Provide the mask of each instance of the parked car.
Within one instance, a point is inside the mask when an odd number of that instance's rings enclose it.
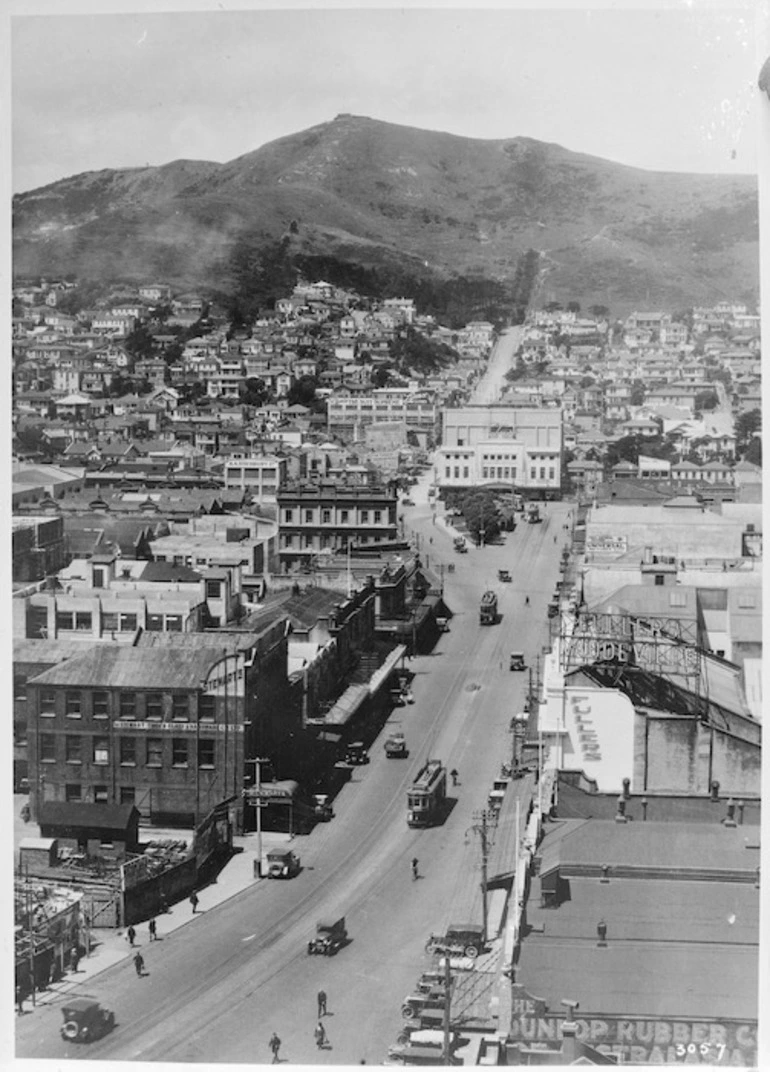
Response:
[[[363,765],[369,763],[369,757],[365,749],[364,743],[360,741],[348,743],[346,750],[345,762],[354,765]]]
[[[99,1038],[108,1033],[113,1029],[115,1022],[115,1017],[113,1012],[107,1010],[94,1000],[79,998],[73,998],[68,1000],[62,1010],[64,1022],[60,1029],[62,1037],[67,1041],[85,1043]]]
[[[406,498],[402,499],[402,504],[408,506],[414,506],[415,504],[413,500],[409,497],[404,497]]]
[[[502,582],[511,582],[512,578],[510,572],[506,569],[499,569],[498,572],[498,579]]]
[[[512,671],[522,671],[526,670],[526,666],[523,652],[511,652],[509,659],[509,669]]]
[[[301,869],[300,859],[291,849],[281,848],[274,848],[269,850],[266,857],[267,863],[267,878],[290,878],[298,874]]]
[[[473,959],[484,951],[483,928],[477,924],[462,923],[451,924],[444,936],[431,935],[426,944],[426,952],[448,956],[467,957]]]
[[[315,818],[321,821],[329,821],[334,816],[334,812],[326,794],[315,794],[313,798],[313,809]]]
[[[344,917],[333,921],[323,920],[318,922],[316,928],[316,936],[308,942],[307,950],[308,954],[334,955],[340,949],[347,944],[348,940]]]

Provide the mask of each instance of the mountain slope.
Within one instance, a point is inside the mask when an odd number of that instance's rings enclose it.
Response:
[[[14,198],[14,269],[17,276],[71,272],[79,276],[130,279],[164,278],[178,284],[235,289],[234,254],[245,249],[256,256],[291,230],[291,255],[319,256],[370,266],[407,266],[409,274],[448,277],[461,274],[508,282],[527,248],[545,251],[541,296],[602,302],[615,309],[645,300],[670,307],[756,292],[758,276],[757,195],[755,178],[646,172],[524,138],[477,140],[345,115],[278,140],[225,164],[179,160],[163,167],[98,172],[75,176]]]

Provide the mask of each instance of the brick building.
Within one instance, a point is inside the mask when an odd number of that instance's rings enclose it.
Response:
[[[288,734],[287,677],[286,619],[251,634],[147,634],[143,646],[101,645],[48,669],[27,683],[29,776],[33,817],[41,800],[106,804],[135,804],[146,823],[190,825],[218,804],[230,801],[232,819],[237,829],[244,828],[242,791],[253,775],[252,759],[269,754],[284,733]]]

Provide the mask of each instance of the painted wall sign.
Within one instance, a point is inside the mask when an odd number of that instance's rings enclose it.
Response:
[[[624,1064],[693,1063],[755,1067],[757,1052],[757,1021],[725,1019],[718,1020],[706,1019],[607,1016],[600,1014],[584,1014],[573,1018],[577,1028],[577,1038],[604,1053],[618,1055]],[[508,1040],[528,1046],[544,1045],[559,1050],[562,1038],[562,1026],[567,1016],[548,1012],[544,1000],[531,996],[519,983],[512,986],[512,1012]]]

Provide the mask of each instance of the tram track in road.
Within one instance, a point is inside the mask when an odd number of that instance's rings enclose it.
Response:
[[[461,683],[467,672],[467,664],[462,660],[453,675],[422,739],[420,751],[394,788],[390,799],[366,833],[301,897],[271,923],[269,932],[242,945],[242,937],[226,939],[240,945],[215,965],[207,964],[205,995],[201,991],[200,978],[194,977],[182,985],[177,979],[166,1000],[132,1020],[131,1033],[143,1040],[129,1052],[131,1059],[163,1060],[178,1050],[180,1034],[186,1046],[203,1035],[222,1014],[249,1001],[253,1007],[255,996],[290,966],[305,957],[311,906],[312,919],[350,914],[344,903],[354,901],[353,892],[390,861],[409,858],[415,837],[405,840],[398,819],[402,812],[407,790],[425,758],[432,756],[439,737],[459,696]],[[93,1058],[104,1059],[123,1050],[126,1040],[117,1033],[93,1047]],[[266,894],[270,887],[259,886],[232,899],[240,902]],[[261,967],[259,983],[254,984],[252,973],[256,962],[268,954],[275,963]],[[470,712],[465,707],[458,715],[457,737]],[[468,655],[472,656],[484,640],[476,633]],[[166,1023],[174,1022],[174,1040],[168,1038]],[[388,841],[395,845],[383,859],[383,844]],[[335,887],[319,900],[319,890],[326,890]],[[206,925],[203,919],[197,919],[196,926]],[[212,996],[221,990],[219,1000]]]

